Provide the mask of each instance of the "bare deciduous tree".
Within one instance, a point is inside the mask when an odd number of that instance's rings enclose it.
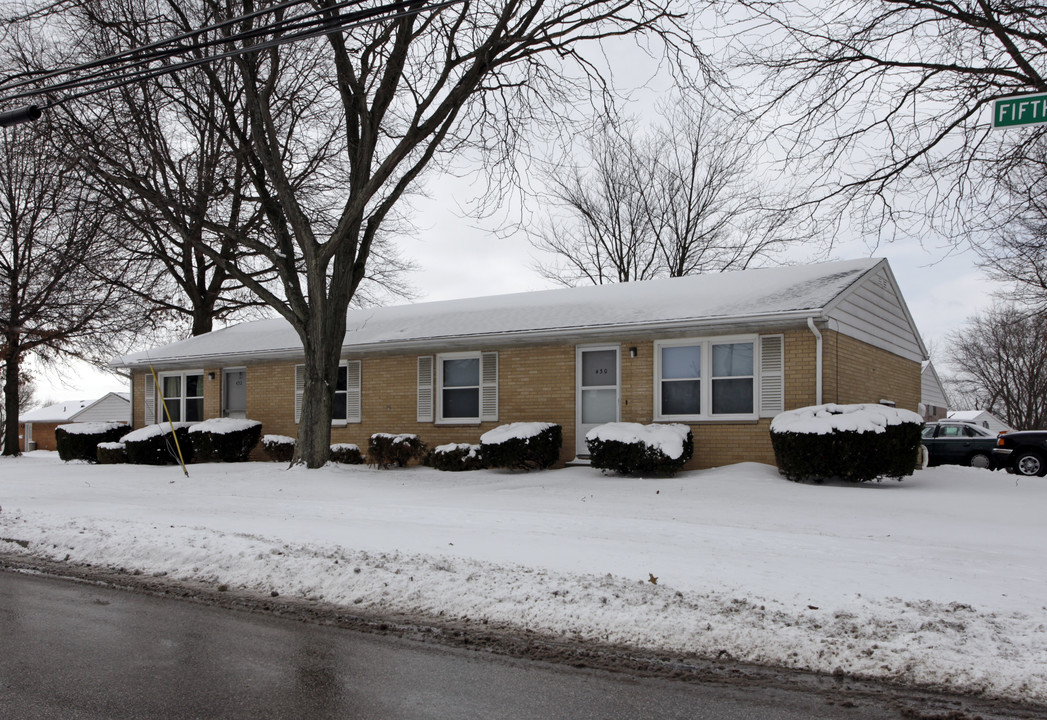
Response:
[[[20,369],[19,374],[18,407],[20,413],[30,408],[35,400],[35,385],[29,372]],[[6,446],[6,423],[7,419],[6,410],[6,402],[0,404],[0,455]],[[6,364],[0,362],[0,382],[4,379],[6,371]],[[16,418],[15,425],[19,423]]]
[[[661,115],[664,124],[642,135],[634,122],[608,123],[589,143],[587,168],[575,167],[569,175],[556,168],[545,175],[549,204],[558,210],[534,231],[532,241],[537,248],[557,256],[555,262],[538,266],[542,275],[568,286],[587,282],[598,284],[742,269],[788,242],[782,231],[787,213],[769,209],[765,191],[751,182],[752,148],[708,104],[701,102],[675,105]]]
[[[533,0],[481,0],[434,10],[419,4],[409,13],[380,24],[343,28],[337,24],[342,8],[329,0],[294,5],[311,9],[331,21],[331,30],[320,38],[281,46],[263,46],[272,31],[251,34],[268,20],[256,12],[223,29],[227,50],[240,51],[231,61],[232,74],[221,61],[201,66],[220,111],[213,114],[220,139],[244,169],[264,221],[262,232],[235,236],[246,257],[262,259],[278,278],[278,287],[259,282],[252,271],[205,243],[198,248],[287,319],[301,338],[305,357],[304,397],[295,460],[314,468],[325,463],[329,452],[331,410],[348,307],[365,278],[376,247],[390,223],[402,220],[402,201],[423,174],[442,158],[468,151],[490,167],[501,167],[516,154],[530,122],[543,119],[554,125],[561,117],[560,109],[585,100],[605,83],[596,66],[580,55],[579,46],[606,38],[639,37],[662,42],[670,59],[685,73],[685,59],[700,57],[683,17],[688,5],[675,6],[676,0],[610,0],[537,2]],[[264,4],[203,0],[198,4],[156,0],[152,23],[138,24],[152,35],[135,35],[143,44],[158,35],[266,9]],[[129,7],[104,0],[83,4],[115,27],[125,27]],[[119,111],[95,107],[93,122],[112,123],[126,120]]]
[[[744,8],[749,15],[734,27],[744,37],[742,65],[759,73],[753,84],[767,92],[752,112],[769,123],[770,139],[781,148],[784,167],[813,185],[808,200],[841,211],[849,208],[868,230],[893,232],[901,227],[913,232],[924,222],[955,237],[993,223],[999,197],[995,185],[1021,160],[1023,148],[1044,129],[989,131],[989,104],[999,96],[1047,89],[1042,70],[1047,60],[1047,32],[1041,7],[990,0],[939,1],[909,0],[848,0],[842,4],[804,0],[740,0],[731,9]]]
[[[949,341],[951,362],[959,370],[951,379],[950,386],[958,406],[989,410],[1013,427],[1020,429],[1047,429],[1047,315],[1011,305],[997,307],[969,319],[965,327],[953,334]]]
[[[124,278],[129,271],[101,230],[105,220],[88,209],[93,205],[92,192],[82,173],[67,161],[67,154],[49,143],[51,136],[45,124],[5,130],[0,138],[0,363],[4,367],[5,438],[3,454],[18,454],[17,428],[20,405],[22,363],[31,353],[45,363],[64,356],[100,363],[122,348],[129,335],[144,327],[145,317],[136,299],[110,280]]]

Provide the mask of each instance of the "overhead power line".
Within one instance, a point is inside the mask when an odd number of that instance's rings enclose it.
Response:
[[[46,97],[47,101],[0,113],[0,128],[38,118],[42,110],[73,100],[162,76],[222,59],[380,22],[394,20],[427,11],[436,11],[466,0],[439,0],[435,2],[420,0],[399,0],[348,12],[341,11],[363,4],[363,0],[346,0],[331,6],[283,18],[279,15],[310,0],[288,0],[277,5],[200,28],[160,41],[66,68],[22,74],[0,81],[0,104]],[[277,16],[276,20],[248,27],[236,33],[229,30],[267,15]]]

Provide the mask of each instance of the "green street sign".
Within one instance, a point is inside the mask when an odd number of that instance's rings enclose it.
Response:
[[[1033,94],[1002,98],[994,101],[992,106],[993,114],[992,125],[993,129],[1040,124],[1047,123],[1047,94]]]

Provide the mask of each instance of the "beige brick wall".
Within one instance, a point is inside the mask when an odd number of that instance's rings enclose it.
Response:
[[[892,400],[898,408],[917,411],[921,396],[920,363],[906,359],[853,338],[833,331],[826,331],[824,353],[824,382],[823,401],[843,404],[860,403],[877,403],[883,400]]]
[[[562,462],[575,456],[575,345],[567,343],[497,349],[499,364],[499,421],[460,426],[417,422],[417,353],[362,357],[362,422],[332,427],[332,442],[352,442],[365,449],[370,435],[376,432],[415,433],[430,446],[452,442],[478,442],[480,435],[498,424],[521,421],[555,422],[563,426]],[[920,365],[831,331],[824,331],[823,401],[827,402],[877,402],[882,398],[894,400],[899,407],[915,410],[920,394]],[[769,437],[769,419],[745,422],[692,424],[697,452],[687,468],[705,468],[745,461],[774,463]],[[248,417],[263,422],[263,433],[295,436],[298,428],[293,419],[295,362],[248,363],[246,372]],[[648,339],[621,342],[621,420],[648,424],[653,419],[654,393],[654,343]],[[786,409],[815,403],[815,337],[805,328],[781,329],[784,336]],[[206,373],[215,372],[214,381],[205,374],[205,411],[210,418],[221,414],[221,368],[208,368]],[[143,425],[143,373],[134,373],[134,427]],[[636,348],[636,357],[631,357],[630,348]]]

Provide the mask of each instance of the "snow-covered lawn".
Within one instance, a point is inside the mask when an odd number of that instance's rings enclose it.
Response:
[[[921,471],[902,482],[848,486],[793,484],[766,465],[746,464],[658,479],[621,478],[583,467],[525,474],[490,471],[443,473],[423,467],[384,471],[341,465],[310,471],[263,463],[192,465],[187,479],[178,467],[64,464],[52,453],[37,452],[0,462],[0,551],[107,565],[331,602],[376,612],[424,613],[512,624],[548,633],[757,662],[930,684],[1044,703],[1047,694],[1047,481],[952,466]]]

